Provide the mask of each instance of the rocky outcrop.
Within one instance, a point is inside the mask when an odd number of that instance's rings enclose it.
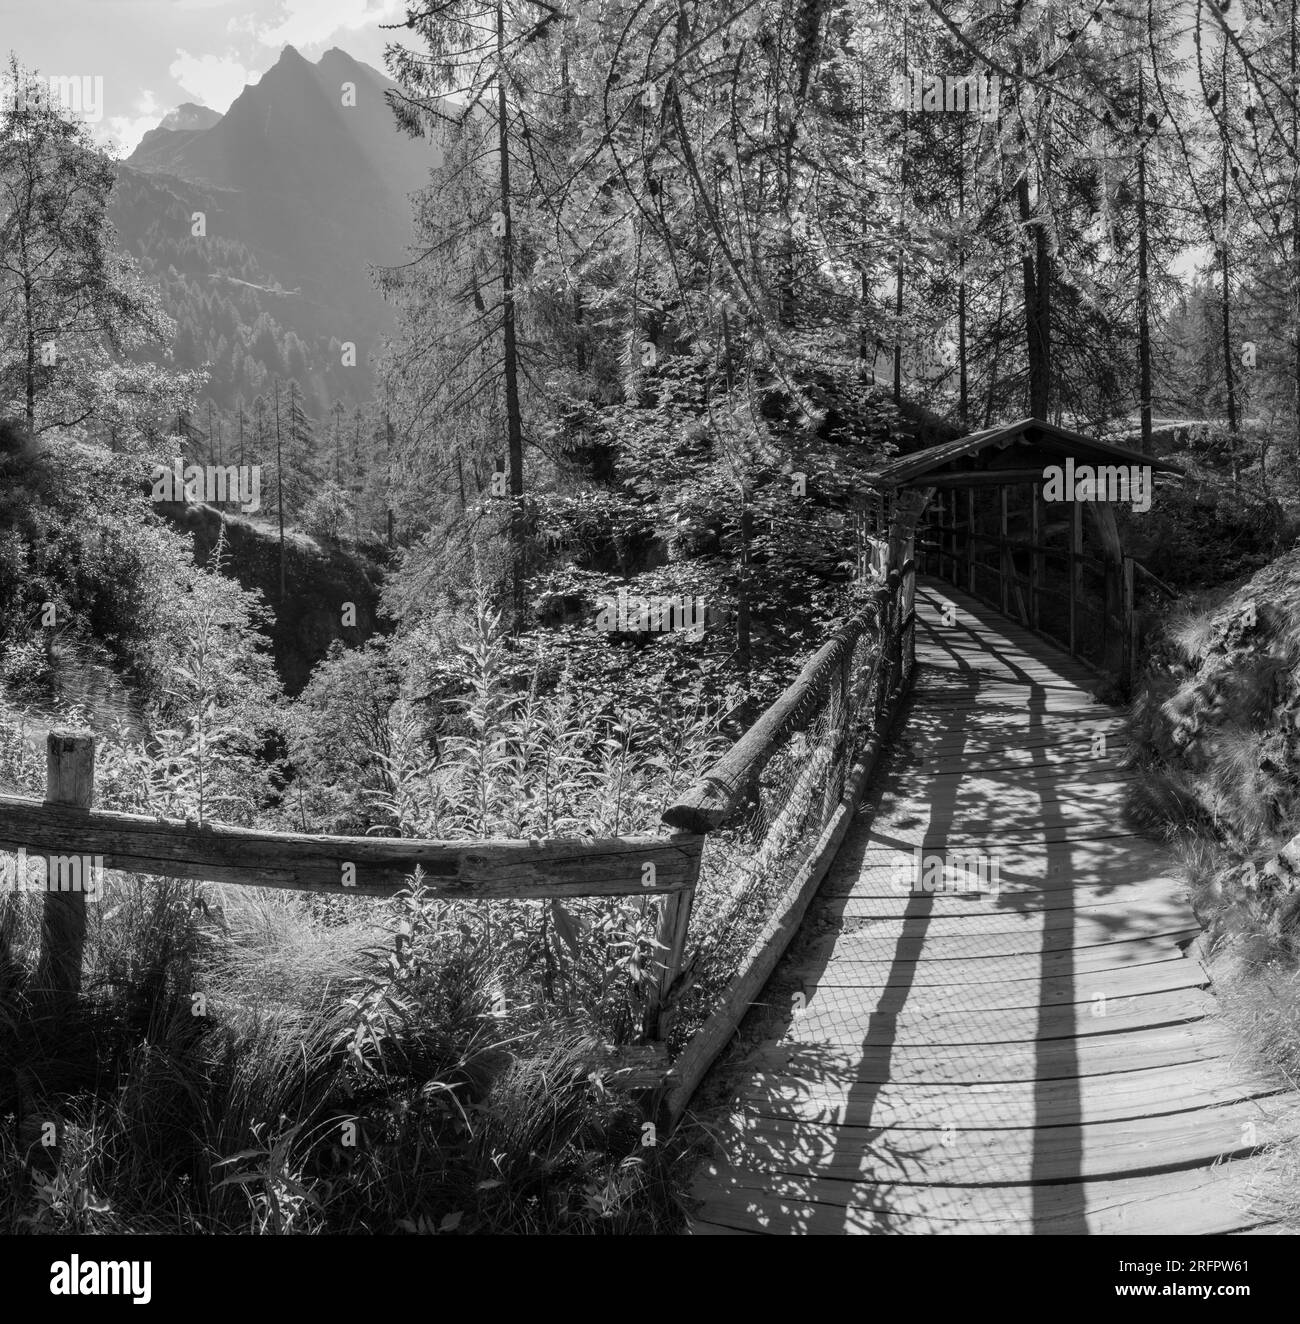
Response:
[[[355,647],[376,632],[387,632],[392,623],[381,621],[378,612],[383,573],[381,565],[354,548],[324,544],[295,531],[285,534],[285,595],[280,596],[280,552],[277,534],[248,519],[224,514],[208,504],[159,502],[154,507],[175,526],[193,535],[196,562],[207,566],[224,527],[228,559],[224,569],[245,588],[259,590],[275,617],[269,635],[278,672],[288,694],[297,695],[335,638]]]

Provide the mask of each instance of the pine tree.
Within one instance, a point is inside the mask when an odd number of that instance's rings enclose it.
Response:
[[[119,252],[107,209],[115,178],[114,164],[93,146],[84,127],[65,118],[37,80],[11,57],[6,77],[15,94],[15,106],[0,112],[0,363],[0,408],[14,407],[23,416],[29,433],[82,423],[104,408],[116,393],[118,374],[131,371],[113,364],[133,350],[168,341],[175,327],[162,311],[156,292],[142,283],[137,265]]]
[[[527,525],[524,509],[524,436],[517,286],[522,273],[516,226],[517,197],[512,181],[514,135],[527,133],[525,101],[519,87],[526,68],[527,46],[546,39],[564,13],[543,0],[444,0],[412,14],[409,23],[426,44],[427,54],[395,48],[389,53],[392,71],[406,91],[389,94],[400,123],[413,136],[451,126],[455,133],[454,169],[444,172],[440,200],[459,190],[472,198],[467,224],[453,222],[441,236],[429,235],[431,215],[427,204],[421,211],[422,247],[439,268],[442,279],[452,278],[453,300],[476,310],[450,348],[455,370],[489,357],[489,346],[500,341],[486,368],[472,375],[478,383],[494,377],[502,406],[510,513],[507,524],[510,553],[511,598],[516,629],[523,618]],[[491,192],[483,188],[482,158],[494,162]],[[490,309],[482,296],[485,284],[497,295]],[[461,109],[445,99],[454,90],[462,95]]]

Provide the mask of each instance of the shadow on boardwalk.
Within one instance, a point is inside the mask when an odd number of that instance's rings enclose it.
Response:
[[[702,1117],[718,1134],[718,1154],[696,1177],[697,1232],[1214,1232],[1248,1228],[1249,1156],[1276,1088],[1235,1064],[1198,961],[1184,950],[1197,929],[1166,853],[1124,827],[1119,711],[1092,700],[1086,668],[948,586],[924,582],[918,597],[917,683],[901,733],[797,938],[711,1086],[713,1110]],[[982,888],[951,872],[936,891],[911,885],[917,847],[925,860],[997,863],[997,885]],[[956,624],[943,625],[942,603],[958,604]]]

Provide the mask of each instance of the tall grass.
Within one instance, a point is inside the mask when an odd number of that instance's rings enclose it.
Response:
[[[416,888],[389,906],[359,901],[322,918],[305,899],[234,888],[207,888],[126,876],[114,878],[89,930],[85,994],[72,1018],[50,1024],[29,992],[37,942],[35,907],[27,898],[6,898],[0,920],[11,942],[0,1054],[0,1225],[7,1231],[395,1232],[656,1231],[675,1225],[673,1152],[643,1143],[640,1113],[592,1072],[599,1041],[582,1020],[515,997],[517,986],[499,926],[457,916]]]
[[[7,1231],[321,1233],[646,1232],[678,1226],[680,1146],[657,1137],[629,1098],[610,1090],[598,1066],[610,1045],[640,1034],[654,959],[654,902],[453,904],[430,896],[418,875],[394,902],[299,895],[110,873],[103,900],[90,906],[83,993],[71,1012],[53,1019],[32,984],[39,951],[39,898],[0,896],[0,1227]],[[384,744],[353,755],[374,774],[365,801],[380,831],[448,837],[608,834],[652,829],[672,790],[695,773],[693,732],[707,729],[664,723],[677,752],[648,743],[649,724],[637,714],[594,714],[523,684],[492,614],[481,610],[456,654],[442,656],[448,697],[435,716],[404,692],[383,710]],[[198,620],[148,740],[137,743],[101,735],[97,756],[97,803],[142,812],[281,821],[308,802],[289,793],[275,810],[267,776],[253,785],[247,745],[225,732],[235,695],[231,624],[197,602]],[[45,769],[17,711],[0,708],[0,785],[39,795]]]
[[[317,762],[335,779],[365,784],[366,816],[351,828],[435,839],[605,837],[662,833],[661,814],[676,795],[705,770],[720,746],[715,723],[699,703],[661,696],[619,706],[591,701],[569,675],[543,689],[537,665],[506,636],[498,615],[480,595],[458,638],[405,639],[404,649],[422,658],[424,669],[413,686],[409,667],[386,707],[379,736],[369,750],[331,751]],[[448,923],[481,923],[510,959],[511,997],[553,1008],[607,1042],[622,1044],[645,1032],[660,955],[654,939],[662,902],[655,897],[456,905]],[[323,673],[293,737],[293,760],[302,769],[323,752],[317,715],[338,702],[339,686],[368,700],[372,685],[341,658],[335,674]],[[336,784],[323,784],[307,771],[304,798],[310,805],[335,806],[345,800]],[[708,892],[701,896],[702,913],[710,913]]]

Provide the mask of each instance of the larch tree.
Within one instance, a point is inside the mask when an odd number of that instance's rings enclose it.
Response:
[[[154,292],[141,281],[134,262],[119,251],[107,211],[115,179],[114,164],[93,146],[84,127],[64,116],[38,78],[10,58],[8,84],[16,90],[13,106],[0,110],[0,405],[18,408],[30,432],[84,424],[115,394],[120,375],[131,376],[131,364],[118,369],[129,351],[148,343],[168,343],[173,329]]]

